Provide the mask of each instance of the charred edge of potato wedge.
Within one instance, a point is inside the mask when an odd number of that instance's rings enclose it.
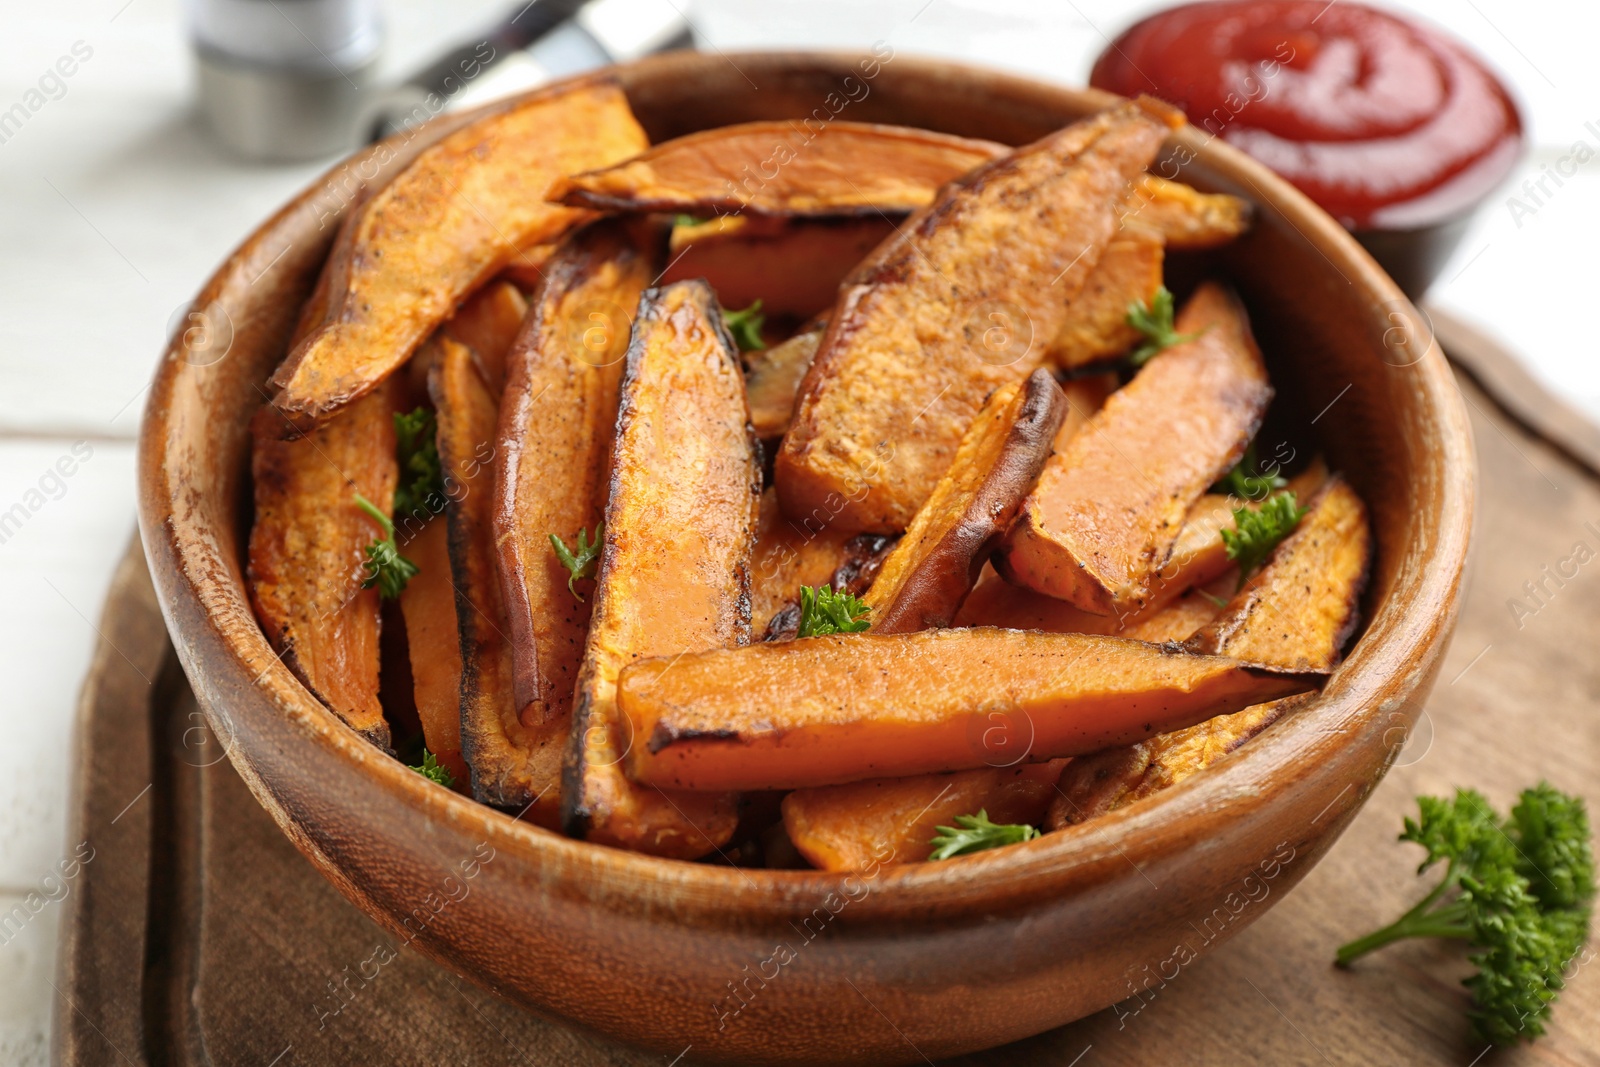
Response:
[[[760,445],[750,428],[738,354],[709,285],[691,280],[642,293],[621,388],[603,549],[563,774],[562,828],[571,836],[674,858],[694,859],[728,842],[738,825],[737,797],[730,793],[685,794],[658,790],[625,777],[621,764],[636,746],[616,705],[616,680],[627,661],[649,655],[685,656],[692,649],[747,644],[750,620],[749,565],[757,524],[761,486]]]
[[[1049,372],[1041,367],[1026,379],[1003,387],[990,396],[961,442],[951,465],[881,568],[865,597],[874,633],[895,633],[950,625],[994,545],[999,541],[1052,451],[1055,437],[1067,414],[1068,400]]]
[[[388,514],[398,478],[393,422],[394,388],[384,386],[301,437],[283,436],[283,416],[267,405],[252,420],[252,470],[255,516],[249,539],[248,582],[252,604],[270,642],[309,691],[345,723],[382,750],[390,750],[391,733],[378,698],[380,613],[379,590],[362,588],[365,547],[384,533],[353,501],[359,492]]]
[[[762,493],[758,530],[751,563],[752,632],[764,634],[775,616],[797,601],[802,586],[817,586],[827,583],[846,557],[848,538],[828,528],[813,531],[802,528],[783,515],[777,503],[775,491],[769,487]]]
[[[1307,504],[1307,512],[1293,533],[1279,544],[1263,567],[1223,609],[1219,615],[1190,638],[1185,646],[1196,653],[1229,655],[1277,665],[1294,670],[1330,671],[1340,662],[1342,650],[1359,623],[1359,603],[1369,575],[1371,560],[1371,536],[1365,508],[1359,497],[1341,477],[1335,474]]]
[[[853,535],[844,542],[841,560],[827,583],[835,592],[844,592],[859,597],[870,587],[899,538],[872,534]],[[797,636],[801,615],[801,606],[798,598],[791,600],[773,614],[761,637],[763,642],[789,640]]]

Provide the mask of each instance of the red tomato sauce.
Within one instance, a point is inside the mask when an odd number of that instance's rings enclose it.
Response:
[[[1478,59],[1440,32],[1355,3],[1320,0],[1222,0],[1182,5],[1154,15],[1126,30],[1095,62],[1090,84],[1123,95],[1152,94],[1179,106],[1193,123],[1244,151],[1281,174],[1351,229],[1403,229],[1427,225],[1466,211],[1499,183],[1522,152],[1523,130],[1517,107],[1504,86]]]

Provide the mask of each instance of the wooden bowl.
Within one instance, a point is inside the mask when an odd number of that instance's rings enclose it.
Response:
[[[241,776],[288,836],[343,893],[386,928],[451,969],[525,1006],[673,1056],[758,1063],[906,1063],[988,1047],[1052,1028],[1171,980],[1193,956],[1244,928],[1307,873],[1334,841],[1397,753],[1433,680],[1455,621],[1473,508],[1474,455],[1462,401],[1423,321],[1352,237],[1308,200],[1252,160],[1191,128],[1173,135],[1167,149],[1186,182],[1248,196],[1260,208],[1254,232],[1206,261],[1235,281],[1250,307],[1280,395],[1267,433],[1321,449],[1370,504],[1378,548],[1361,639],[1318,700],[1204,774],[1089,824],[1014,847],[938,863],[843,874],[753,870],[661,860],[565,839],[436,787],[363,741],[316,701],[275,656],[250,611],[243,575],[250,507],[248,426],[358,180],[390,176],[416,148],[463,121],[455,115],[350,157],[253,233],[198,294],[195,305],[214,332],[175,337],[152,387],[140,444],[140,527],[168,626],[198,698]],[[674,54],[619,68],[635,110],[653,139],[750,119],[829,117],[901,123],[1022,144],[1105,105],[1109,96],[901,56]]]

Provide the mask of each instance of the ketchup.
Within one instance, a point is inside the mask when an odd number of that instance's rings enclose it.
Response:
[[[1090,84],[1128,97],[1149,92],[1179,106],[1195,125],[1241,149],[1293,183],[1351,229],[1405,229],[1429,225],[1470,209],[1504,177],[1523,149],[1522,123],[1514,102],[1498,79],[1464,48],[1439,33],[1367,6],[1323,0],[1221,0],[1183,5],[1157,14],[1127,29],[1095,62]]]

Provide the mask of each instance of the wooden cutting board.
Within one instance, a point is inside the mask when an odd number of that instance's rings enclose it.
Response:
[[[1343,972],[1329,963],[1337,945],[1396,916],[1422,893],[1417,850],[1393,840],[1416,794],[1475,784],[1502,808],[1539,777],[1585,797],[1600,816],[1600,475],[1600,431],[1541,391],[1505,354],[1458,323],[1435,315],[1440,339],[1456,361],[1477,437],[1482,477],[1477,540],[1463,616],[1450,654],[1417,731],[1342,840],[1299,885],[1236,936],[1187,966],[1137,981],[1141,991],[1107,1012],[1012,1046],[951,1061],[964,1067],[1184,1063],[1451,1065],[1600,1064],[1600,947],[1581,955],[1546,1039],[1514,1051],[1489,1051],[1468,1039],[1460,979],[1471,970],[1459,945],[1423,943],[1396,945]],[[521,1011],[405,948],[346,901],[307,864],[254,801],[224,756],[227,740],[210,734],[177,665],[136,545],[117,572],[81,708],[75,824],[68,851],[92,855],[77,874],[63,924],[55,1048],[62,1064],[521,1064],[580,1067],[669,1063]],[[1547,579],[1581,544],[1596,556],[1569,578]],[[1526,591],[1528,581],[1546,586],[1535,601]]]

